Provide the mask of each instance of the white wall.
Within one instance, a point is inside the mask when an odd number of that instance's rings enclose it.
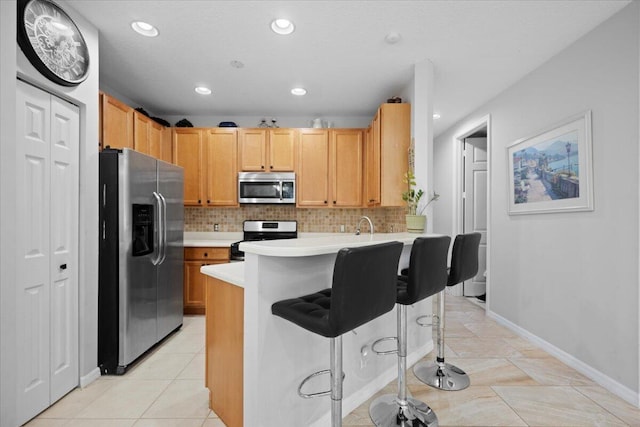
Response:
[[[450,233],[453,229],[452,216],[454,202],[452,198],[453,138],[472,123],[487,115],[491,115],[491,151],[490,158],[491,178],[490,215],[491,239],[489,273],[489,308],[495,317],[556,349],[584,372],[624,398],[639,404],[639,222],[638,162],[639,156],[639,122],[640,2],[633,3],[456,125],[436,138],[434,154],[436,186],[443,196],[434,208],[434,232]],[[508,179],[506,147],[521,138],[533,135],[551,125],[586,110],[592,110],[593,132],[593,168],[595,211],[589,212],[508,216]]]
[[[2,213],[0,226],[2,255],[1,260],[1,325],[2,329],[1,342],[1,426],[15,426],[15,408],[16,380],[13,372],[16,358],[15,347],[16,334],[15,329],[15,294],[14,285],[15,273],[11,243],[16,237],[13,230],[16,215],[21,214],[12,210],[15,206],[15,134],[16,75],[36,86],[78,105],[80,109],[80,193],[79,266],[80,382],[89,382],[98,374],[97,359],[98,221],[98,78],[99,63],[97,30],[64,2],[58,2],[74,20],[82,32],[89,47],[90,61],[89,77],[77,87],[62,87],[46,79],[31,65],[16,43],[16,0],[2,0],[0,4],[2,26],[1,30],[0,45],[2,49],[0,116],[2,142],[1,147],[1,179]]]
[[[0,26],[2,33],[0,37],[0,50],[2,56],[0,62],[0,114],[0,380],[0,426],[13,426],[16,422],[16,356],[15,351],[17,339],[15,325],[16,314],[15,307],[16,296],[14,283],[16,276],[13,245],[17,237],[15,232],[16,214],[14,207],[15,195],[15,168],[16,150],[15,146],[16,72],[16,64],[13,59],[16,55],[16,0],[11,1],[0,1]]]

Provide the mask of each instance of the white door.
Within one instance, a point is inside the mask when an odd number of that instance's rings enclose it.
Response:
[[[78,156],[79,124],[77,107],[25,83],[17,81],[17,170],[16,179],[17,221],[16,225],[20,239],[16,242],[17,282],[17,329],[18,421],[22,423],[34,416],[78,384],[78,343],[77,250],[78,208]]]
[[[477,138],[466,138],[464,142],[464,212],[463,233],[479,232],[482,236],[479,251],[479,268],[478,273],[473,279],[463,282],[463,296],[478,296],[486,293],[486,279],[484,274],[486,270],[487,214],[487,137],[481,137]]]

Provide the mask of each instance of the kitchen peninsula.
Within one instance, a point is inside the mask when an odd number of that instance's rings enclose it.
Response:
[[[342,233],[318,237],[241,243],[240,249],[245,252],[245,262],[204,266],[200,271],[207,275],[206,295],[206,385],[210,391],[210,406],[228,426],[319,426],[328,424],[330,417],[330,398],[302,399],[297,394],[299,383],[311,373],[329,368],[329,340],[307,331],[271,314],[271,305],[277,301],[307,294],[331,286],[333,268],[337,252],[343,247],[355,247],[400,240],[404,245],[399,268],[407,267],[413,240],[420,235],[409,233],[386,233],[356,236]],[[344,413],[350,412],[396,377],[397,361],[395,356],[376,356],[369,347],[378,338],[396,335],[396,309],[343,336],[344,397],[343,402]],[[431,328],[420,328],[415,321],[418,316],[431,314],[431,298],[408,308],[408,364],[412,365],[432,349]],[[305,392],[317,392],[329,389],[328,376],[319,376],[305,386]],[[395,347],[391,341],[385,350]]]

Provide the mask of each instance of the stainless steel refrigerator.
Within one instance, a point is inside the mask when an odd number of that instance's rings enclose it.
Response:
[[[98,304],[98,363],[103,374],[123,374],[131,363],[173,331],[181,327],[183,316],[183,230],[184,220],[183,197],[183,168],[129,149],[118,150],[106,149],[100,153],[99,169],[100,213],[99,287]]]

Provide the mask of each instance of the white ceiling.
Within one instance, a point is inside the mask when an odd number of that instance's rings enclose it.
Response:
[[[435,78],[434,109],[443,116],[435,122],[434,134],[438,134],[518,80],[628,4],[629,0],[600,0],[410,1],[182,1],[68,0],[69,4],[100,30],[100,83],[125,95],[156,115],[206,116],[243,115],[272,117],[285,116],[372,116],[380,103],[402,91],[411,80],[414,64],[429,60],[434,64]],[[275,35],[269,28],[271,19],[285,17],[294,21],[297,30],[290,36]],[[144,38],[131,31],[130,22],[141,19],[158,27],[160,34],[157,38]],[[399,32],[402,40],[393,46],[384,42],[388,32]],[[303,85],[309,92],[304,98],[291,96],[290,88]],[[214,93],[209,96],[196,95],[195,85],[207,85]],[[245,63],[244,69],[229,66],[235,60]]]

